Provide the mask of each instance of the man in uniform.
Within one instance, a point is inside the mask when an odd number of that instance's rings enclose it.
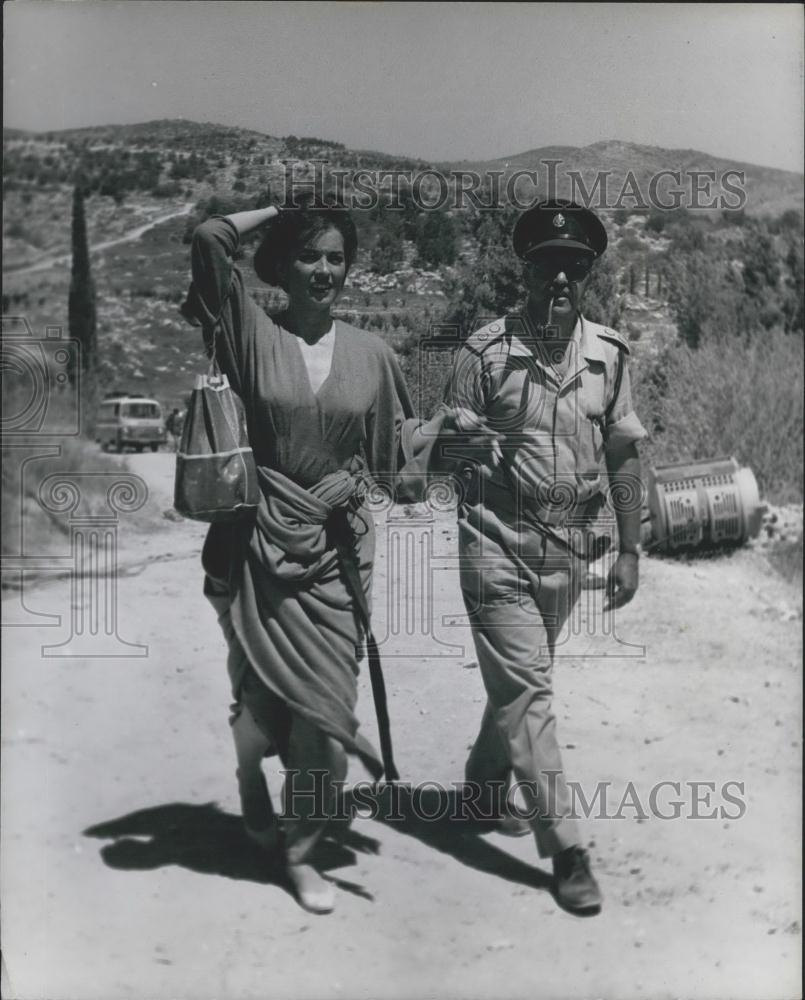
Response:
[[[581,308],[592,266],[608,245],[605,228],[593,212],[570,202],[547,201],[523,213],[513,229],[514,250],[524,262],[525,308],[487,325],[468,337],[455,362],[446,402],[470,410],[489,428],[493,447],[488,462],[464,464],[459,520],[460,581],[488,699],[479,734],[467,762],[466,781],[479,784],[498,806],[503,832],[534,832],[540,857],[552,857],[556,902],[571,913],[598,913],[602,899],[573,817],[551,708],[554,647],[581,589],[591,553],[594,523],[605,507],[607,479],[617,525],[618,554],[608,580],[610,607],[624,605],[637,591],[640,530],[640,470],[636,444],[645,434],[631,404],[626,344],[618,333],[584,319]],[[528,807],[529,826],[521,831],[511,805],[513,781]]]

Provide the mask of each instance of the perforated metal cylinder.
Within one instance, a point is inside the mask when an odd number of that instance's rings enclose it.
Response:
[[[652,467],[649,473],[648,495],[651,527],[651,545],[657,549],[669,551],[707,546],[723,546],[740,544],[759,533],[764,507],[761,503],[756,480],[750,469],[739,466],[735,458],[720,458]]]

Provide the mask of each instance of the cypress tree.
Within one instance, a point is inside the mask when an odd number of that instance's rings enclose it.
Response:
[[[90,390],[97,364],[96,299],[94,285],[91,274],[84,205],[84,196],[80,185],[75,185],[73,197],[72,232],[72,266],[68,308],[68,317],[70,336],[81,344],[82,372],[86,377],[87,388]],[[71,382],[76,382],[76,372],[71,372]]]

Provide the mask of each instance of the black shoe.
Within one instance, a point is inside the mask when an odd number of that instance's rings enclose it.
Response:
[[[594,915],[600,912],[602,904],[602,895],[596,881],[591,872],[589,857],[586,851],[578,845],[562,851],[553,857],[554,893],[557,903],[565,910],[576,915]]]

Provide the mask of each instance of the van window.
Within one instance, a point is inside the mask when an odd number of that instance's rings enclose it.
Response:
[[[103,403],[100,409],[100,416],[105,419],[108,419],[112,417],[117,417],[119,413],[119,403]]]
[[[158,419],[161,415],[159,406],[155,403],[135,402],[131,402],[123,404],[122,415],[134,419]]]

